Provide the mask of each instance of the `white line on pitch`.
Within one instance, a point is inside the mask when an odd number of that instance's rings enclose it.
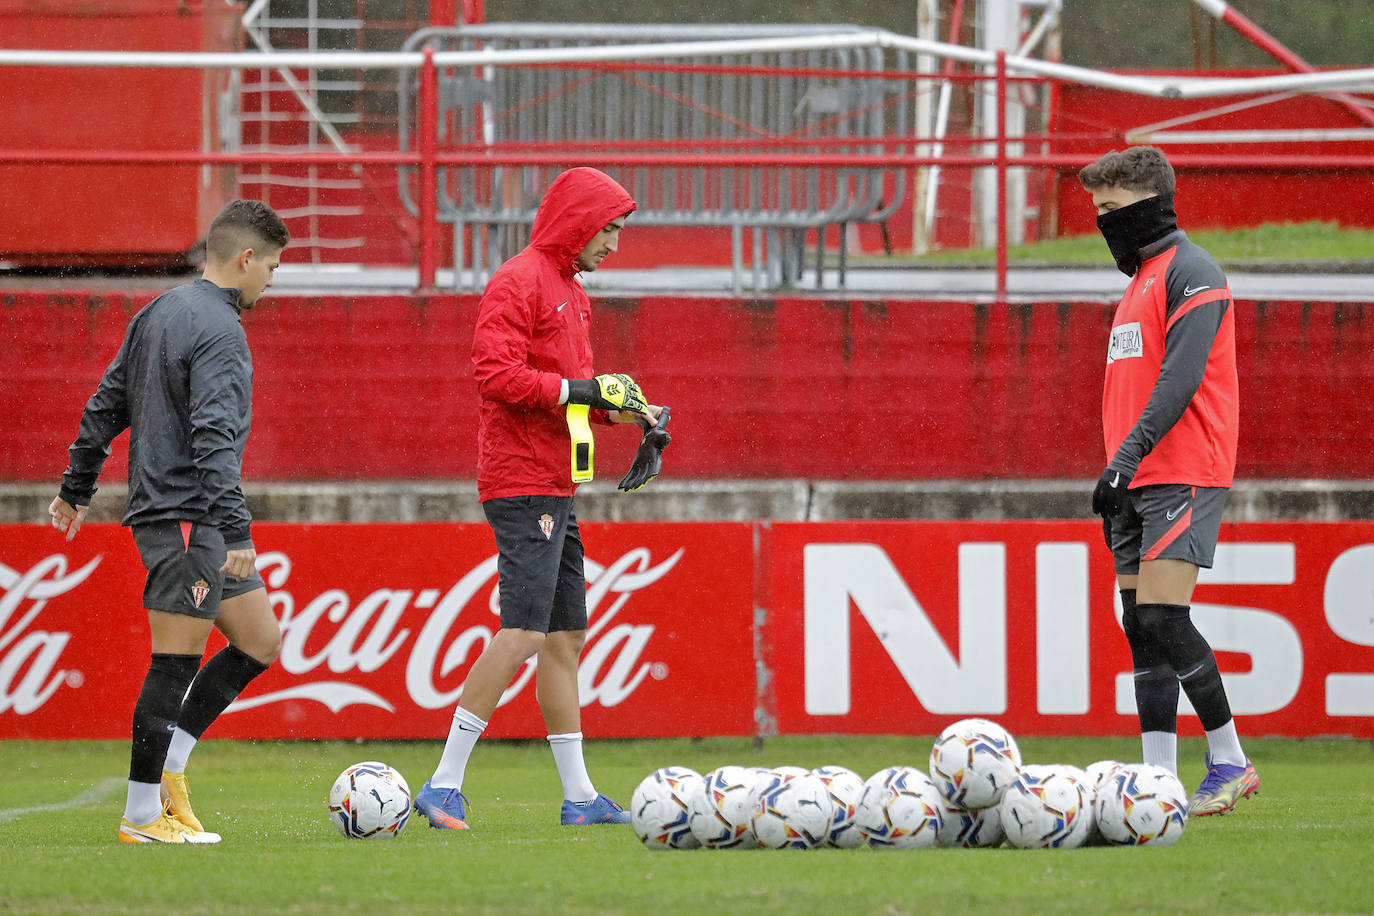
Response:
[[[126,780],[111,776],[65,802],[20,808],[0,809],[0,824],[10,821],[22,816],[34,813],[72,809],[99,802],[127,784]]]

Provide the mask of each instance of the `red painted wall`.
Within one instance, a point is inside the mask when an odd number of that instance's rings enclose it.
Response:
[[[76,264],[176,263],[193,247],[221,206],[235,195],[227,169],[164,165],[18,165],[0,165],[0,259],[30,264]],[[175,69],[41,67],[5,67],[0,72],[0,122],[6,125],[0,147],[25,150],[192,150],[217,149],[216,95],[228,85],[228,72]],[[221,51],[238,49],[240,7],[195,2],[176,4],[146,0],[90,0],[82,3],[38,4],[24,0],[0,0],[0,46],[25,49],[154,51]]]
[[[1374,227],[1374,212],[1367,204],[1374,196],[1374,170],[1297,170],[1259,167],[1201,168],[1176,166],[1180,223],[1187,228],[1252,227],[1268,222],[1334,221],[1344,226]],[[1127,133],[1138,128],[1254,99],[1165,99],[1130,95],[1094,87],[1065,84],[1059,88],[1060,106],[1055,114],[1058,130],[1066,132],[1103,131],[1114,133],[1116,138],[1060,140],[1055,143],[1055,153],[1080,155],[1085,165],[1109,150],[1128,148]],[[1174,125],[1173,130],[1256,130],[1366,127],[1337,102],[1318,96],[1299,96],[1214,116],[1210,115]],[[1253,156],[1308,156],[1316,165],[1324,156],[1369,155],[1372,149],[1368,141],[1327,141],[1295,143],[1168,144],[1162,147],[1172,159],[1190,154]],[[1072,168],[1057,173],[1059,235],[1095,234],[1095,213]],[[1259,70],[1207,74],[1228,77],[1269,75],[1283,71]]]
[[[594,299],[594,345],[599,370],[630,372],[654,400],[675,408],[667,473],[677,477],[869,479],[1092,477],[1103,462],[1098,405],[1111,307],[1093,302],[995,306],[953,302],[651,297]],[[249,479],[471,478],[475,468],[476,395],[468,355],[477,299],[457,296],[334,298],[270,296],[244,318],[255,362],[255,424],[244,468]],[[1374,305],[1241,302],[1236,304],[1242,403],[1239,477],[1374,478]],[[84,403],[116,350],[129,317],[157,291],[142,293],[10,293],[0,295],[0,480],[57,480]],[[635,438],[622,429],[602,432],[597,452],[601,468],[628,466]],[[119,440],[104,479],[124,474],[125,447]]]

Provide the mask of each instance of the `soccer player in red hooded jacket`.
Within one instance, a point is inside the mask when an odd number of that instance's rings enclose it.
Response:
[[[1103,392],[1103,419],[1107,464],[1093,492],[1093,511],[1103,516],[1105,538],[1113,554],[1123,610],[1123,625],[1131,651],[1144,761],[1177,771],[1177,709],[1180,685],[1197,713],[1207,736],[1206,775],[1189,802],[1191,816],[1224,813],[1260,786],[1257,773],[1241,747],[1213,651],[1190,619],[1190,603],[1199,568],[1212,566],[1222,513],[1234,473],[1238,432],[1238,391],[1232,299],[1225,275],[1214,259],[1178,228],[1174,206],[1175,175],[1163,153],[1151,146],[1108,153],[1079,172],[1080,182],[1092,197],[1099,227],[1118,266],[1131,280],[1113,318]]]
[[[589,330],[590,302],[576,274],[594,270],[617,249],[620,234],[636,205],[629,193],[605,173],[588,167],[563,171],[550,185],[534,219],[530,245],[498,268],[482,296],[471,353],[480,396],[478,494],[497,543],[501,627],[468,673],[440,763],[414,799],[416,808],[434,828],[467,829],[467,799],[461,790],[469,756],[513,677],[528,659],[537,656],[537,697],[565,795],[560,816],[563,826],[629,822],[628,812],[594,788],[583,759],[577,667],[587,625],[583,550],[572,500],[578,484],[591,478],[593,460],[591,423],[637,422],[651,432],[663,409],[646,403],[637,384],[625,374],[594,374]]]

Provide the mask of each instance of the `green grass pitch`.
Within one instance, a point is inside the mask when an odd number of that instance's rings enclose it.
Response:
[[[557,822],[561,792],[544,742],[484,742],[474,755],[465,788],[473,803],[471,832],[437,832],[415,817],[395,841],[345,841],[327,820],[324,799],[335,774],[352,762],[378,758],[398,768],[417,789],[439,758],[436,742],[204,742],[192,758],[193,798],[199,816],[225,839],[218,847],[134,846],[115,841],[128,757],[125,743],[0,741],[0,913],[303,913],[738,914],[1101,913],[1374,913],[1374,743],[1364,741],[1251,739],[1245,744],[1262,777],[1261,793],[1226,816],[1194,819],[1175,847],[1056,850],[979,850],[647,851],[627,827],[561,828]],[[864,776],[895,763],[925,767],[931,738],[777,738],[761,743],[732,739],[588,742],[587,759],[598,788],[626,803],[641,778],[662,765],[687,765],[703,773],[718,765],[844,764]],[[1022,739],[1026,762],[1087,764],[1098,759],[1139,759],[1135,739]],[[1185,738],[1180,748],[1184,782],[1191,788],[1201,777],[1202,742]]]

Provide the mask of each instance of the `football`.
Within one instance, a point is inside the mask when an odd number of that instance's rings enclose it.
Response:
[[[828,789],[823,781],[809,771],[791,776],[775,772],[762,776],[751,795],[754,801],[749,822],[759,847],[774,849],[811,849],[826,842],[831,822],[832,806]]]
[[[389,838],[397,836],[404,828],[408,820],[412,803],[408,784],[399,772],[382,762],[367,761],[350,765],[337,778],[330,789],[327,803],[330,819],[342,836],[353,839]]]
[[[1072,847],[1087,845],[1102,845],[1102,839],[1096,825],[1094,809],[1094,804],[1097,793],[1097,780],[1083,768],[1067,764],[1057,764],[1057,768],[1081,785],[1083,796],[1083,800],[1086,816],[1080,818],[1076,821],[1067,846]]]
[[[1092,815],[1083,783],[1061,767],[1027,764],[1007,789],[999,805],[999,813],[1007,841],[1018,848],[1070,848],[1083,845],[1088,837]]]
[[[751,848],[757,845],[750,824],[750,792],[761,775],[753,768],[727,764],[711,771],[704,778],[703,791],[693,794],[689,802],[689,825],[692,832],[702,846],[709,848]]]
[[[871,846],[896,848],[929,848],[937,845],[939,832],[943,829],[943,806],[938,789],[926,774],[910,766],[893,766],[878,772],[865,782],[856,811],[856,824]]]
[[[976,810],[997,805],[1009,784],[1015,779],[1022,759],[1014,738],[998,724],[983,718],[967,718],[955,722],[945,728],[934,742],[929,758],[929,775],[949,807],[967,810]]]
[[[1162,767],[1146,764],[1129,764],[1120,767],[1108,775],[1099,789],[1095,804],[1097,826],[1104,840],[1112,845],[1171,845],[1181,837],[1187,823],[1188,795],[1182,784],[1174,774]]]
[[[752,811],[758,807],[760,795],[768,788],[778,782],[789,780],[797,776],[810,774],[811,771],[797,766],[786,765],[773,768],[761,767],[752,768],[755,774],[755,779],[747,803],[747,807],[752,818]]]
[[[690,807],[693,796],[704,792],[704,781],[701,775],[692,769],[683,767],[664,767],[646,776],[633,793],[630,808],[632,829],[650,850],[699,848],[700,842],[690,828]]]
[[[971,811],[951,808],[946,805],[943,810],[943,826],[938,834],[938,846],[945,848],[991,848],[1001,845],[1006,837],[1001,825],[1000,806],[995,806]]]
[[[1088,765],[1085,769],[1086,774],[1093,784],[1095,791],[1100,789],[1107,778],[1118,769],[1124,766],[1122,762],[1114,760],[1099,760]]]
[[[855,848],[864,844],[864,839],[855,822],[858,801],[865,782],[853,771],[841,766],[830,765],[817,768],[812,771],[826,786],[832,803],[832,817],[828,832],[826,845],[841,848]]]

